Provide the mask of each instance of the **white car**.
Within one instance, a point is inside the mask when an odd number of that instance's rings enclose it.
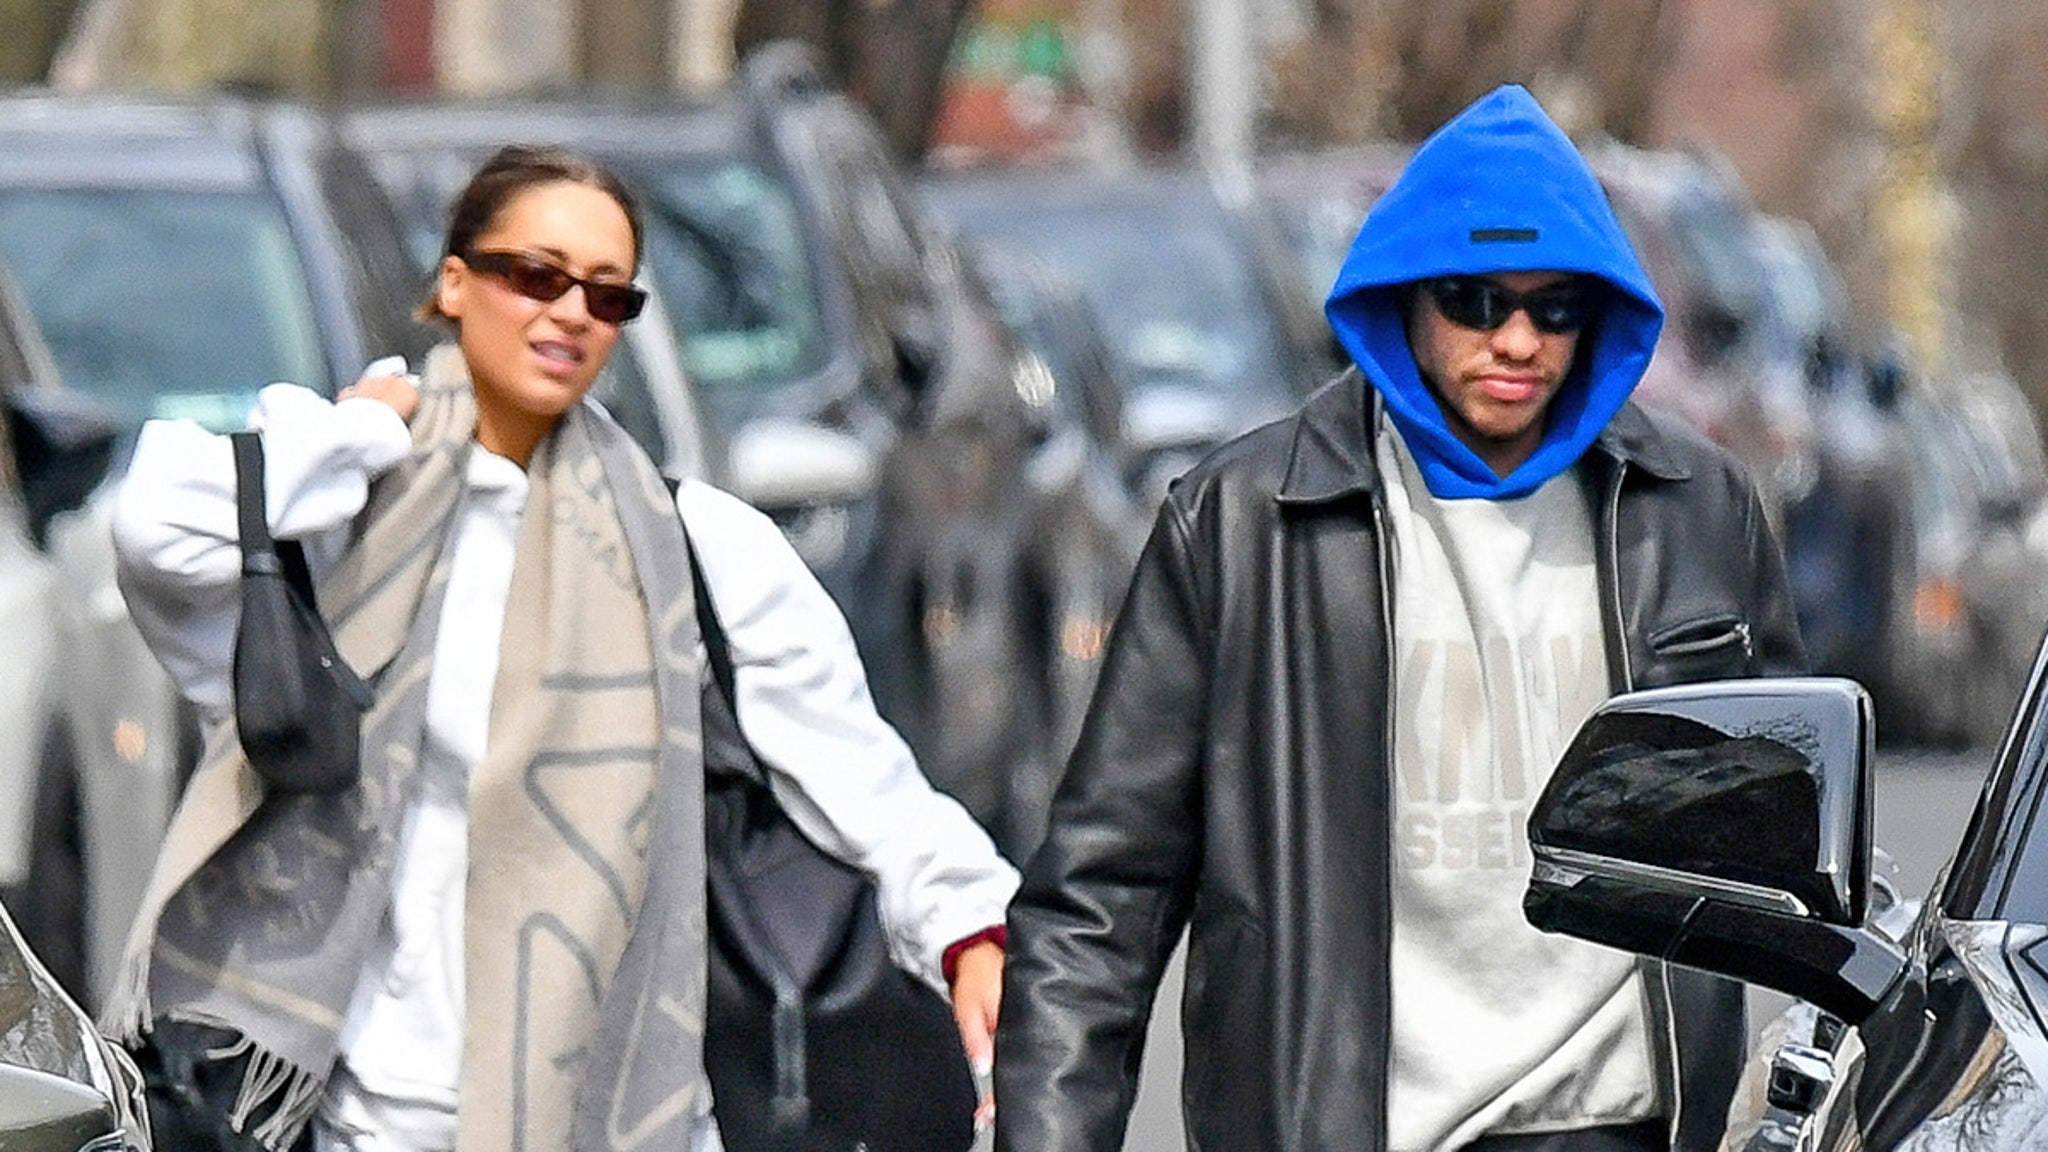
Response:
[[[110,417],[89,402],[57,386],[55,368],[4,271],[0,274],[0,412],[0,614],[7,622],[8,652],[0,664],[0,895],[25,916],[32,942],[47,950],[56,975],[74,992],[84,986],[85,877],[80,862],[86,833],[79,796],[81,725],[89,723],[81,685],[71,673],[78,645],[81,607],[54,554],[52,537],[69,531],[63,523],[100,482],[110,462],[115,432]]]

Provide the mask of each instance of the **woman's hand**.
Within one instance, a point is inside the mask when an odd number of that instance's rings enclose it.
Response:
[[[353,398],[365,398],[379,401],[392,408],[408,424],[419,408],[420,398],[417,378],[404,374],[405,363],[402,358],[389,357],[371,364],[356,382],[340,390],[335,397],[337,402]]]
[[[985,1084],[992,1069],[994,1054],[994,1035],[998,1021],[1005,956],[1003,946],[992,940],[982,940],[962,950],[956,958],[951,993],[954,1013],[969,1060],[984,1094],[976,1109],[975,1122],[977,1130],[986,1127],[995,1114],[993,1096]]]

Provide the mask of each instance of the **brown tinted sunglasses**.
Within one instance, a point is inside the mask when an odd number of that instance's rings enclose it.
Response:
[[[474,270],[498,279],[518,295],[540,302],[550,303],[562,297],[572,287],[583,288],[586,309],[592,318],[608,324],[619,325],[636,318],[645,306],[647,295],[645,291],[630,284],[581,278],[556,265],[529,254],[517,251],[483,250],[462,255],[463,262]]]

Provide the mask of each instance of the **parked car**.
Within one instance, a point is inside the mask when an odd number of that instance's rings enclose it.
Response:
[[[23,940],[4,907],[0,905],[0,1147],[12,1152],[149,1152],[152,1144],[140,1075],[124,1051],[105,1039]]]
[[[0,98],[0,258],[11,266],[65,385],[112,410],[125,439],[148,417],[190,417],[219,430],[241,425],[260,386],[285,379],[331,393],[379,354],[423,352],[427,333],[409,317],[421,287],[390,212],[360,162],[319,114],[298,105],[219,96],[180,101],[134,96],[18,92]],[[70,751],[76,769],[6,793],[0,810],[38,813],[30,837],[77,839],[70,852],[39,854],[50,869],[83,870],[82,898],[54,925],[38,904],[15,907],[37,948],[53,963],[77,947],[89,958],[83,984],[66,984],[88,1004],[110,983],[173,803],[195,756],[194,719],[130,622],[115,582],[107,499],[96,495],[79,514],[53,524],[49,543],[75,627],[58,670],[82,702]],[[0,859],[25,850],[18,838],[0,847]],[[60,945],[59,932],[83,937]]]
[[[1887,729],[1923,742],[1989,745],[2003,732],[2004,706],[2022,685],[2048,614],[2048,594],[2038,578],[2048,557],[2048,471],[2031,408],[2009,375],[1986,369],[1908,384],[1894,406],[1907,445],[1902,455],[1908,491],[1906,557],[1910,578],[1893,607],[1893,637],[1877,682],[1885,691]]]
[[[1047,632],[1031,647],[1040,656],[1032,671],[1048,727],[1046,755],[1012,777],[1005,803],[991,829],[1005,856],[1024,861],[1041,841],[1053,789],[1075,741],[1099,673],[1103,647],[1150,524],[1143,461],[1124,435],[1123,395],[1114,378],[1111,352],[1093,309],[1072,281],[1018,247],[981,238],[965,245],[974,272],[986,282],[997,307],[1021,344],[1027,395],[1046,410],[1048,430],[1026,469],[1034,506],[1025,574],[1025,608],[1032,627]]]
[[[1815,430],[1813,483],[1784,507],[1784,546],[1807,653],[1814,670],[1861,680],[1884,707],[1890,735],[1906,735],[1905,721],[1913,702],[1942,687],[1937,681],[1905,677],[1898,647],[1913,640],[1908,630],[1916,577],[1912,533],[1912,448],[1895,392],[1873,385],[1863,359],[1853,351],[1848,294],[1811,225],[1801,220],[1757,215],[1748,231],[1762,271],[1765,307],[1755,319],[1756,339],[1774,349],[1765,358],[1772,363],[1798,366]],[[2016,679],[2000,695],[2008,700],[2017,687]]]
[[[1925,898],[1905,902],[1874,876],[1871,836],[1875,709],[1862,687],[1847,679],[1725,681],[1624,694],[1596,709],[1567,750],[1528,821],[1534,864],[1524,909],[1535,926],[1771,988],[1801,1001],[1764,1032],[1720,1146],[1732,1152],[2039,1148],[2048,1140],[2048,789],[2048,651],[2037,659],[1960,844]]]
[[[33,936],[69,987],[81,986],[85,973],[81,848],[84,830],[75,817],[82,772],[80,749],[92,711],[87,685],[68,674],[67,663],[76,647],[77,607],[50,545],[53,526],[83,502],[109,466],[115,429],[110,416],[59,386],[54,366],[11,279],[0,265],[0,435],[0,614],[9,621],[10,656],[0,672],[0,842],[0,897],[32,914]]]
[[[1319,306],[1326,300],[1370,208],[1399,175],[1412,149],[1392,142],[1375,142],[1351,147],[1308,152],[1294,151],[1262,156],[1256,167],[1257,186],[1302,282],[1303,291]]]
[[[922,197],[965,235],[992,238],[1030,251],[1078,284],[1110,336],[1115,372],[1125,393],[1126,434],[1148,463],[1151,496],[1217,443],[1290,411],[1336,370],[1332,339],[1287,259],[1282,241],[1248,189],[1235,188],[1194,169],[996,168],[927,173],[919,184]]]
[[[729,456],[728,486],[776,519],[848,614],[882,713],[904,733],[933,781],[991,820],[1020,763],[1045,756],[1047,720],[1028,679],[1049,629],[1033,620],[1024,595],[1036,501],[1026,471],[1049,426],[1024,358],[965,258],[924,219],[869,115],[824,81],[814,56],[792,44],[772,44],[748,57],[729,90],[701,101],[586,98],[433,102],[353,108],[347,130],[420,231],[433,230],[460,177],[503,142],[560,144],[599,158],[635,187],[649,224],[645,278],[660,295],[679,339],[683,366]]]

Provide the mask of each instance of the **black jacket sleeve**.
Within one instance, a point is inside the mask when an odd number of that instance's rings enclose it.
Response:
[[[998,1149],[1010,1152],[1113,1151],[1121,1147],[1156,987],[1184,927],[1202,855],[1201,806],[1207,646],[1185,516],[1171,499],[1159,514],[1109,641],[1096,695],[1052,807],[1046,840],[1026,868],[1022,887],[1010,910],[1008,960],[995,1066]]]

